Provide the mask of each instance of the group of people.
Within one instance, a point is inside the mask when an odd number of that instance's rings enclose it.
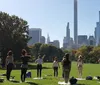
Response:
[[[71,62],[69,58],[71,56],[67,53],[66,53],[61,62],[62,66],[62,76],[67,84],[67,82],[68,82],[71,69]],[[28,62],[31,57],[32,56],[28,55],[27,51],[24,49],[22,49],[21,58],[22,63],[21,66],[21,76],[20,77],[22,82],[24,82],[26,77],[26,73],[28,68]],[[10,49],[10,52],[9,50],[7,54],[5,66],[7,70],[6,73],[6,77],[8,81],[10,79],[10,75],[13,68],[13,67],[17,67],[16,66],[14,62],[13,53]],[[41,55],[39,55],[37,60],[35,61],[37,64],[37,77],[41,77],[42,67],[43,59]],[[79,73],[79,77],[82,77],[82,73],[83,63],[83,59],[81,55],[78,57],[77,64],[77,65]],[[54,76],[57,77],[58,75],[58,68],[60,68],[60,67],[57,57],[55,57],[53,63]]]
[[[31,57],[32,56],[28,55],[27,51],[24,49],[22,49],[21,56],[21,62],[22,60],[21,67],[21,76],[20,77],[22,82],[25,82],[26,74],[28,67],[28,62]],[[17,67],[16,66],[14,62],[13,53],[10,49],[10,51],[8,51],[6,59],[5,68],[6,66],[6,77],[8,81],[10,79],[10,75],[13,68],[13,67]],[[41,77],[41,73],[42,69],[43,57],[42,59],[41,55],[39,55],[37,60],[35,61],[37,64],[37,77]]]
[[[62,66],[62,76],[67,84],[68,80],[69,82],[69,77],[71,69],[71,62],[69,58],[71,56],[67,53],[66,53],[61,62]],[[79,78],[82,78],[82,74],[83,64],[83,59],[81,55],[80,54],[77,61],[77,65],[79,74]],[[58,68],[60,68],[59,61],[58,63],[57,57],[55,57],[53,62],[54,76],[57,77],[58,75]]]
[[[23,48],[21,55],[22,64],[21,65],[21,81],[24,82],[26,77],[26,73],[28,68],[28,61],[31,56],[29,55],[28,54],[26,50],[24,49]],[[8,81],[10,79],[10,75],[13,68],[13,67],[17,67],[16,66],[14,62],[13,53],[10,49],[10,51],[8,51],[6,59],[5,68],[6,66],[6,77]]]

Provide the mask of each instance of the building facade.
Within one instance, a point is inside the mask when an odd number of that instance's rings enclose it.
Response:
[[[31,38],[28,43],[28,45],[32,45],[36,43],[40,43],[41,41],[41,36],[42,30],[39,28],[32,28],[30,29],[29,30],[29,35]]]

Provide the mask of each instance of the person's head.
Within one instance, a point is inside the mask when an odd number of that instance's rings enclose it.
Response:
[[[38,58],[42,58],[40,54],[38,57]]]
[[[12,54],[14,53],[10,50],[11,51],[8,51],[7,55],[10,56],[14,55]]]
[[[78,59],[82,59],[82,55],[79,55]]]
[[[20,54],[25,55],[26,55],[27,51],[24,49],[22,49],[22,53]]]
[[[64,57],[66,60],[69,60],[69,54],[67,52]]]
[[[54,57],[54,60],[57,61],[57,57]]]

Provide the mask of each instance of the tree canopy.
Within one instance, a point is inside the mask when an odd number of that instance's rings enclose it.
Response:
[[[14,54],[14,55],[16,59],[20,57],[20,55],[21,49],[26,48],[27,48],[27,43],[30,38],[28,35],[28,30],[29,26],[28,28],[28,23],[27,21],[22,19],[23,18],[19,18],[19,17],[14,15],[10,15],[4,12],[0,12],[0,50],[2,53],[2,57],[5,57],[7,53],[7,52],[9,49],[13,50]]]

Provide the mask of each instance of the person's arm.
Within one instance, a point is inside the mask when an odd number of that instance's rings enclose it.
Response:
[[[12,59],[13,57],[13,63],[14,67],[16,67],[13,56]]]
[[[5,67],[7,67],[7,56],[5,62]]]
[[[60,68],[59,61],[58,63],[58,67]]]
[[[71,61],[69,65],[69,70],[71,70]]]

